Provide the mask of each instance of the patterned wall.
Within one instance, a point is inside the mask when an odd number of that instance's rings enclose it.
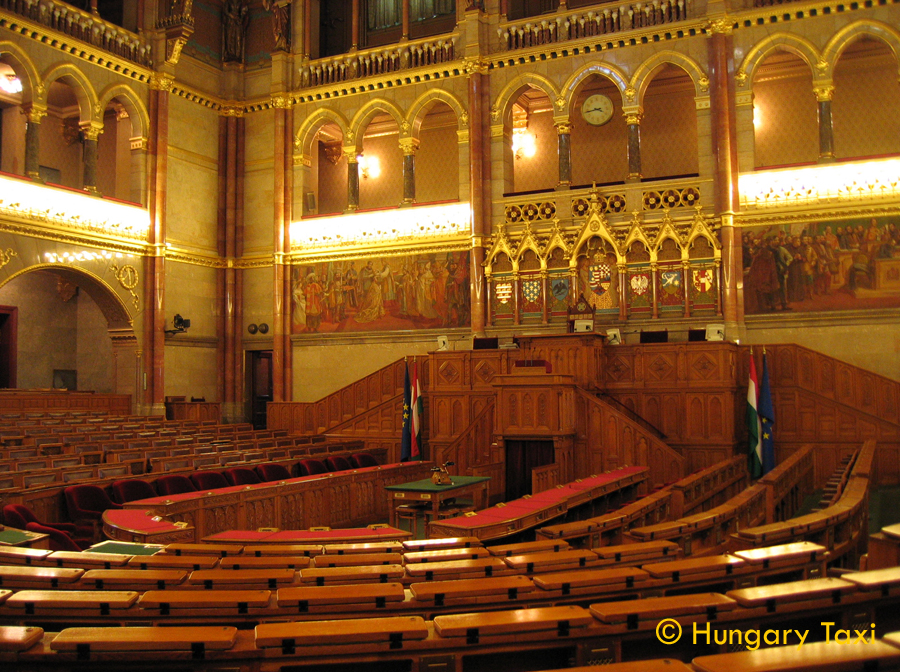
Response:
[[[557,132],[553,124],[552,111],[548,111],[529,114],[527,131],[535,136],[536,152],[533,157],[525,157],[514,159],[514,168],[515,192],[522,192],[543,189],[553,189],[559,181],[558,158],[558,141]]]
[[[796,224],[745,229],[743,236],[743,253],[745,310],[747,314],[783,311],[827,311],[887,308],[900,306],[900,228],[896,217],[815,221]]]
[[[317,206],[318,214],[335,213],[341,212],[347,207],[347,162],[342,158],[333,164],[325,155],[325,145],[318,141],[318,173],[318,187]]]
[[[694,99],[694,86],[685,74],[674,82],[654,79],[646,91],[643,102],[644,114],[641,124],[641,145],[642,173],[645,178],[663,177],[699,173],[697,115]]]
[[[604,125],[597,127],[589,125],[582,117],[580,113],[581,106],[589,94],[583,90],[576,98],[576,113],[571,116],[572,128],[571,145],[572,167],[572,184],[578,186],[590,185],[593,181],[599,184],[623,181],[627,174],[626,122],[621,109],[621,96],[612,84],[605,84],[595,91],[610,97],[614,105],[614,111],[611,120]]]
[[[778,67],[784,74],[778,77],[769,76],[764,72],[753,81],[755,131],[755,165],[759,167],[815,162],[818,157],[818,128],[816,99],[812,90],[812,76],[807,66],[798,57],[783,58],[779,55],[779,61],[784,60]]]
[[[442,128],[423,129],[420,134],[420,146],[416,153],[416,201],[422,203],[459,199],[459,168],[458,145],[455,127],[440,127]]]
[[[403,175],[402,171],[403,155],[399,145],[399,136],[396,132],[392,134],[369,138],[365,138],[363,144],[363,154],[367,157],[373,156],[378,158],[381,171],[379,178],[371,177],[365,180],[361,170],[360,177],[360,209],[367,209],[385,207],[397,207],[403,199]]]
[[[399,257],[337,261],[298,265],[292,271],[293,333],[326,332],[351,332],[411,330],[468,326],[470,322],[469,293],[469,252],[422,253]]]

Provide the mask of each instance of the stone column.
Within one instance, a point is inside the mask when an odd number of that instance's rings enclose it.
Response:
[[[627,135],[627,149],[628,171],[627,182],[638,182],[642,179],[641,164],[640,129],[640,124],[642,116],[642,112],[639,108],[626,113]]]
[[[541,272],[541,282],[543,295],[544,299],[543,303],[542,320],[542,324],[548,324],[549,320],[550,285],[549,278],[549,274],[546,270]]]
[[[832,103],[834,86],[830,83],[815,86],[814,90],[818,105],[819,152],[818,163],[829,163],[835,161],[834,150],[834,139],[832,113]]]
[[[623,263],[618,263],[617,268],[619,276],[618,292],[619,292],[619,318],[623,323],[627,318],[627,290],[626,286],[627,272],[627,265]]]
[[[403,198],[402,205],[410,205],[416,202],[415,166],[415,153],[419,145],[418,139],[409,137],[400,139],[400,146],[403,153]]]
[[[92,124],[88,124],[82,127],[83,139],[83,190],[93,193],[98,193],[97,184],[98,138],[103,129]]]
[[[710,101],[715,184],[715,210],[721,222],[723,312],[726,329],[736,330],[743,321],[743,300],[742,289],[743,279],[741,233],[740,228],[734,226],[734,215],[739,208],[738,185],[738,170],[735,109],[735,90],[732,25],[731,21],[723,18],[711,21],[710,31],[711,35],[707,41],[710,88]]]
[[[345,212],[353,212],[359,209],[359,169],[356,148],[355,146],[343,146],[342,150],[347,160],[348,166],[348,200]]]
[[[683,273],[683,277],[682,279],[684,291],[684,317],[690,317],[691,313],[690,308],[690,293],[692,285],[690,278],[691,266],[689,261],[682,261]]]
[[[146,206],[147,202],[146,190],[147,188],[147,158],[148,138],[139,136],[130,138],[130,157],[131,161],[130,184],[130,199],[134,202]]]
[[[485,182],[490,179],[489,169],[485,170],[485,164],[489,162],[489,152],[486,152],[484,143],[486,124],[485,114],[488,107],[485,101],[487,93],[486,66],[479,61],[469,61],[466,65],[468,78],[469,130],[469,185],[470,191],[469,198],[472,215],[472,244],[470,256],[470,286],[471,330],[474,335],[484,335],[487,302],[485,278],[483,264],[485,256],[485,246],[490,217],[489,213],[490,203],[485,197]]]
[[[32,105],[26,111],[28,119],[26,125],[25,150],[25,176],[32,179],[39,179],[40,141],[39,136],[40,124],[43,117],[47,114],[46,109]]]
[[[559,163],[558,172],[558,181],[557,189],[568,189],[571,185],[571,123],[567,120],[554,123],[558,134],[558,159]]]
[[[285,141],[285,132],[287,125],[287,100],[280,96],[276,96],[272,99],[275,103],[274,116],[274,149],[273,156],[274,172],[273,267],[273,344],[272,363],[273,401],[284,401],[289,399],[288,390],[292,382],[285,379],[285,370],[288,359],[289,339],[283,328],[287,297],[284,292],[285,276],[291,273],[285,257],[290,251],[285,249],[285,152],[289,151]]]
[[[659,319],[659,304],[658,306],[659,296],[658,289],[659,273],[658,264],[654,263],[650,263],[650,271],[652,291],[652,319]]]
[[[520,310],[521,304],[520,297],[521,285],[519,273],[513,273],[512,278],[512,294],[513,324],[518,326],[521,322]]]
[[[360,0],[352,0],[351,19],[352,23],[351,28],[351,50],[354,50],[358,49],[359,41],[360,6]]]

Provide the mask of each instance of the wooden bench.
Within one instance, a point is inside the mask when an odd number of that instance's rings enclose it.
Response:
[[[405,552],[413,552],[454,548],[466,548],[482,546],[481,540],[475,537],[447,537],[443,538],[418,540],[408,540],[401,542]]]
[[[303,556],[284,556],[280,555],[255,557],[257,556],[240,555],[220,559],[218,567],[222,569],[305,569],[311,565],[311,558]]]
[[[244,546],[234,545],[208,544],[198,543],[173,543],[167,545],[163,552],[177,556],[188,555],[194,556],[199,555],[214,555],[222,558],[241,554]]]
[[[385,609],[389,605],[394,606],[405,601],[405,591],[402,583],[393,583],[332,586],[305,586],[281,588],[277,591],[276,599],[278,607],[295,609],[298,614],[311,613],[345,612],[350,611],[356,612]]]
[[[191,570],[212,569],[218,565],[219,559],[217,556],[182,556],[164,555],[163,554],[150,556],[134,556],[128,562],[128,566],[132,568],[147,569],[182,569]]]
[[[356,553],[347,555],[327,554],[321,555],[312,559],[311,566],[320,568],[323,567],[340,567],[374,565],[387,565],[392,564],[399,565],[403,564],[403,556],[398,553]]]
[[[527,577],[518,575],[500,577],[427,582],[410,584],[410,591],[415,601],[427,603],[434,607],[455,606],[473,604],[493,604],[509,602],[527,601],[535,591],[534,583]]]
[[[263,624],[256,626],[256,647],[266,652],[273,649],[281,651],[282,655],[289,656],[294,654],[299,647],[338,647],[367,644],[370,651],[403,649],[404,641],[427,639],[429,631],[423,618],[411,616],[382,617],[354,620],[320,621],[308,621],[300,623],[285,623]]]
[[[188,652],[193,660],[204,660],[207,651],[222,651],[230,649],[234,646],[237,628],[216,626],[184,626],[176,628],[141,627],[115,628],[101,628],[89,627],[69,628],[58,634],[50,643],[50,648],[60,654],[63,659],[74,656],[80,661],[89,661],[104,658],[103,654],[118,653],[138,654],[142,652]]]
[[[799,652],[796,646],[784,646],[732,653],[697,657],[692,662],[692,667],[698,672],[733,672],[737,670],[744,672],[792,672],[799,670],[806,672],[858,672],[862,670],[878,670],[883,671],[900,669],[900,650],[887,643],[878,641],[862,645],[837,645],[833,642],[806,643]]]
[[[900,595],[900,567],[893,567],[856,573],[854,572],[843,574],[841,578],[856,585],[859,591],[880,591],[882,597],[888,597]]]
[[[201,587],[206,590],[211,590],[219,588],[238,589],[265,589],[274,590],[279,587],[294,584],[296,577],[296,571],[292,569],[210,569],[193,571],[188,578],[183,588],[196,587]]]
[[[0,565],[0,587],[16,589],[58,589],[70,584],[77,584],[84,572],[82,568],[60,568],[25,566],[19,565],[6,566]]]
[[[514,641],[525,639],[530,635],[546,636],[547,632],[555,632],[558,639],[571,637],[573,629],[585,628],[594,623],[591,614],[586,610],[577,606],[560,606],[508,611],[444,615],[435,617],[433,621],[436,633],[442,638],[464,638],[467,646],[504,638]]]
[[[300,583],[305,584],[312,584],[320,586],[359,583],[385,583],[401,580],[407,575],[403,565],[378,565],[374,566],[321,568],[300,569]]]
[[[530,542],[525,542],[488,547],[489,554],[499,557],[507,557],[529,553],[548,552],[556,552],[570,550],[570,546],[566,541],[549,539],[543,539]]]
[[[74,567],[88,569],[107,569],[126,566],[133,557],[151,557],[149,556],[133,556],[129,555],[83,551],[85,552],[63,551],[57,551],[41,560],[40,564],[47,566],[64,567]]]
[[[659,579],[667,579],[674,583],[678,583],[683,580],[690,581],[700,581],[714,579],[726,578],[734,575],[736,571],[747,566],[746,562],[740,558],[728,555],[718,555],[699,558],[693,558],[660,563],[654,563],[647,566],[646,571],[653,577]]]
[[[510,567],[516,570],[527,574],[563,571],[571,569],[593,567],[599,565],[601,561],[595,552],[585,549],[576,549],[550,553],[538,552],[504,557],[503,561]]]
[[[429,581],[498,576],[515,573],[501,558],[490,557],[466,560],[407,564],[405,567],[407,574],[412,580]]]
[[[856,591],[856,586],[851,582],[836,578],[826,577],[801,581],[740,589],[729,591],[726,595],[744,607],[764,607],[767,613],[776,613],[787,604],[823,600],[832,604],[840,604],[843,596]]]
[[[42,564],[42,561],[54,552],[46,549],[35,549],[24,547],[0,547],[0,563],[4,564],[27,565],[37,565]]]
[[[29,626],[0,626],[0,652],[20,652],[29,650],[42,640],[44,633],[43,629],[39,627]]]
[[[250,614],[250,608],[268,608],[272,593],[268,590],[154,590],[145,592],[138,601],[139,609],[149,612],[154,611],[160,616],[177,615],[181,616],[208,617],[225,615],[230,616],[245,616]]]
[[[792,564],[798,558],[806,557],[809,563],[824,563],[825,556],[827,549],[823,546],[806,541],[802,541],[775,546],[735,551],[733,555],[740,558],[750,564],[756,566],[760,566],[764,569]]]
[[[25,590],[16,593],[8,598],[3,606],[4,610],[27,616],[51,616],[67,615],[77,621],[85,617],[113,616],[115,611],[126,610],[136,603],[141,594],[135,591],[73,591],[37,590]]]
[[[431,562],[439,562],[489,557],[491,554],[488,549],[480,546],[465,548],[457,548],[416,551],[406,552],[403,557],[406,564],[424,563]]]
[[[614,592],[639,590],[642,584],[648,580],[649,576],[648,572],[640,568],[626,567],[607,569],[594,569],[555,573],[536,576],[532,579],[536,587],[544,591],[557,593],[561,596],[584,594],[596,594],[604,592]]]
[[[681,556],[681,548],[676,544],[669,541],[654,541],[652,542],[634,543],[601,547],[593,549],[594,553],[600,558],[602,565],[623,563],[628,564],[640,564],[677,558]]]
[[[242,552],[244,556],[266,557],[279,556],[296,556],[313,557],[324,553],[324,546],[315,544],[252,544],[250,545],[245,545]]]
[[[381,542],[352,543],[330,544],[324,545],[324,553],[340,555],[347,554],[395,553],[403,553],[404,551],[402,542],[396,541],[385,541]]]
[[[600,621],[607,624],[624,625],[627,630],[637,630],[642,626],[655,629],[660,620],[669,618],[682,619],[689,621],[698,619],[715,620],[720,612],[731,611],[738,605],[734,599],[715,593],[701,593],[703,594],[647,598],[640,600],[623,601],[594,604],[590,606],[591,613]]]
[[[120,590],[124,589],[143,590],[155,589],[162,590],[182,584],[188,576],[187,571],[163,569],[159,570],[121,569],[93,569],[84,572],[80,580],[80,588],[87,590]]]

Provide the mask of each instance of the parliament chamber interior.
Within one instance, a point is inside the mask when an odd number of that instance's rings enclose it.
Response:
[[[218,672],[508,672],[606,668],[613,672],[900,671],[900,8],[891,0],[0,0],[0,666],[17,672],[206,670]]]

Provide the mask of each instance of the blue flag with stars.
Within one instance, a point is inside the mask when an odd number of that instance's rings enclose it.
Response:
[[[401,453],[401,462],[409,461],[412,457],[411,453],[412,439],[411,428],[412,424],[411,405],[411,387],[408,364],[405,368],[404,390],[403,401],[402,424]]]
[[[773,469],[775,465],[774,440],[773,428],[774,424],[774,411],[769,381],[766,356],[764,351],[763,358],[763,371],[759,394],[758,407],[758,412],[761,428],[762,462],[762,474],[767,473]]]

